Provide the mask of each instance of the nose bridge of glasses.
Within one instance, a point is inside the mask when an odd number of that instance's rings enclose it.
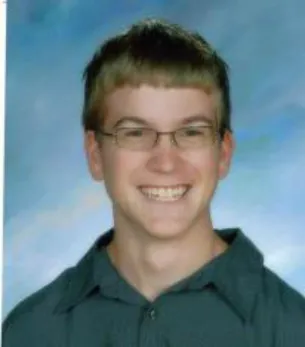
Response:
[[[156,132],[156,135],[155,146],[163,144],[160,142],[164,141],[162,142],[168,143],[168,141],[170,142],[170,146],[175,145],[173,146],[178,147],[178,144],[176,138],[176,131],[169,131],[165,132]],[[162,136],[164,138],[162,141]]]

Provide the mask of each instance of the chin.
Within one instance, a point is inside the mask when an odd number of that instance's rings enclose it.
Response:
[[[189,228],[187,226],[183,227],[181,222],[179,223],[175,222],[171,222],[167,221],[169,222],[156,223],[152,223],[148,226],[144,227],[148,235],[152,238],[162,240],[168,240],[178,238],[182,236],[187,232],[185,231]]]

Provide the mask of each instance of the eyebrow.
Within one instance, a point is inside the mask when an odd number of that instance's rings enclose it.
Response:
[[[125,123],[134,123],[140,125],[148,125],[150,124],[143,119],[139,117],[133,116],[126,116],[128,117],[123,117],[121,118],[115,123],[113,127],[116,128],[121,125]]]
[[[124,117],[124,116],[118,120],[114,125],[113,128],[116,128],[125,123],[133,123],[139,125],[153,126],[151,124],[144,119],[140,117],[134,116],[128,116]],[[182,125],[188,125],[192,123],[199,122],[204,123],[208,123],[208,125],[213,125],[214,121],[209,117],[203,114],[197,114],[186,118],[182,120]]]
[[[182,122],[182,124],[185,125],[192,123],[199,122],[203,123],[208,123],[209,125],[213,125],[214,123],[214,121],[209,117],[203,114],[198,114],[185,118]]]

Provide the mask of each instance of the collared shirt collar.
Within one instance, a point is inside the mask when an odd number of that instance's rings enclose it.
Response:
[[[232,307],[243,319],[247,320],[250,316],[255,299],[257,293],[261,284],[263,265],[263,256],[246,236],[238,229],[225,229],[221,230],[216,230],[223,239],[230,244],[229,248],[223,253],[194,274],[188,278],[172,286],[168,291],[193,290],[199,289],[211,284],[215,287],[218,292]],[[104,248],[111,240],[113,236],[113,228],[100,237],[72,271],[69,283],[56,309],[57,312],[63,312],[76,305],[84,299],[95,289],[100,288],[104,296],[117,297],[135,304],[141,304],[145,302],[145,298],[135,291],[119,274],[111,263],[107,253]]]
[[[58,304],[56,305],[55,312],[61,313],[66,311],[76,305],[88,296],[92,291],[98,287],[98,283],[96,280],[96,265],[101,254],[103,255],[105,253],[100,251],[101,246],[110,242],[113,234],[113,230],[112,229],[107,232],[99,237],[85,255],[78,263],[75,267],[73,267],[70,271],[67,287],[66,287],[62,297]],[[112,273],[108,271],[104,273],[105,278]]]
[[[219,263],[216,270],[215,279],[215,285],[221,295],[231,304],[232,308],[236,310],[244,320],[250,319],[251,313],[254,306],[255,299],[261,287],[262,281],[262,275],[264,264],[264,259],[262,254],[250,240],[238,229],[225,229],[217,231],[220,236],[231,245],[219,258]]]

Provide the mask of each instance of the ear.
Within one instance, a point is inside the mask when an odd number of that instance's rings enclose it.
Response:
[[[89,169],[92,176],[95,180],[99,181],[103,180],[103,173],[102,156],[101,149],[97,140],[94,132],[92,131],[86,131],[84,135],[84,144],[88,165]]]
[[[232,132],[228,131],[226,131],[223,138],[220,143],[220,148],[219,169],[219,179],[222,179],[226,177],[228,173],[230,168],[231,162],[235,148],[235,141]]]

